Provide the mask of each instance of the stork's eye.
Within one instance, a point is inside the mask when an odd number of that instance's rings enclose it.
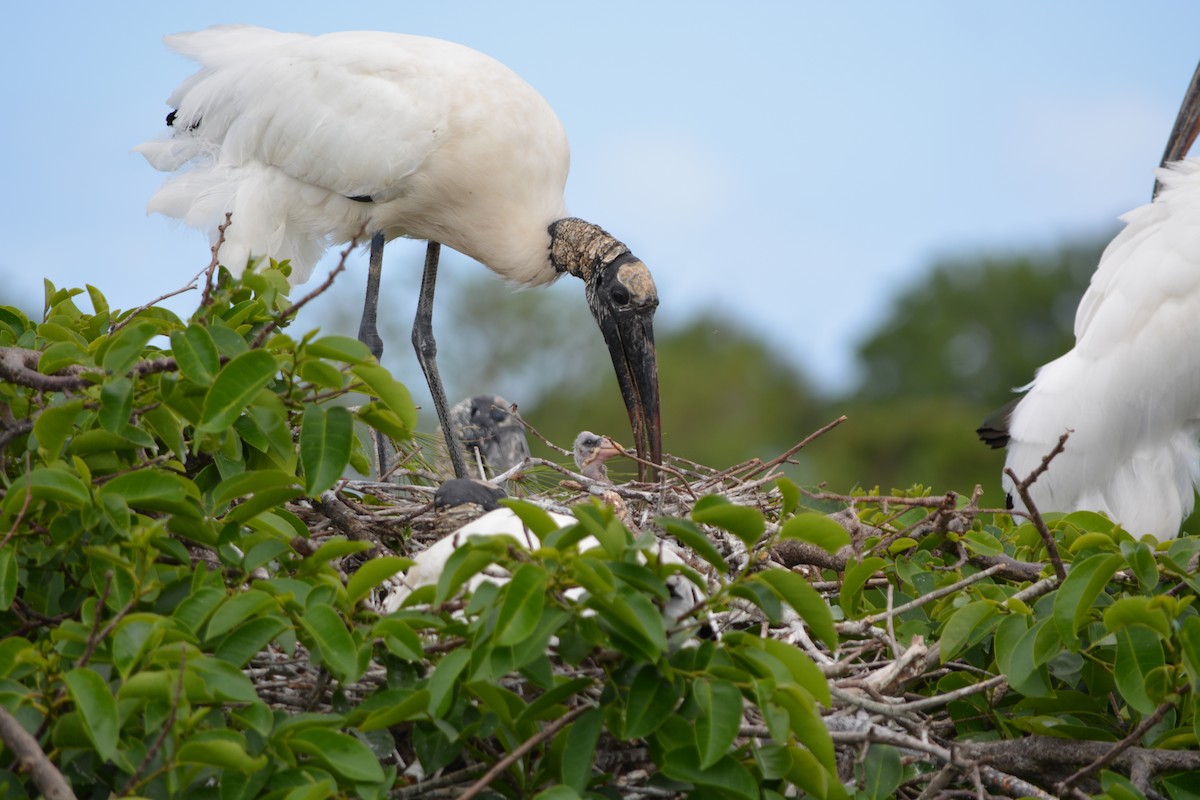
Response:
[[[618,284],[611,290],[611,297],[614,303],[619,306],[627,306],[630,300],[630,292],[623,286]]]

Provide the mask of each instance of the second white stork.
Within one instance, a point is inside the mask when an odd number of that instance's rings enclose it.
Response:
[[[202,66],[169,97],[171,136],[136,147],[156,169],[176,173],[153,195],[148,208],[209,232],[214,241],[227,212],[232,215],[220,253],[222,264],[239,274],[251,256],[291,260],[293,282],[305,281],[329,245],[347,242],[364,230],[371,236],[370,276],[360,337],[379,355],[383,346],[374,325],[384,242],[399,236],[429,241],[413,340],[448,442],[452,441],[447,403],[437,370],[431,315],[440,243],[459,251],[519,285],[542,285],[568,272],[584,282],[586,299],[609,348],[639,453],[655,463],[662,461],[658,386],[652,320],[659,299],[650,271],[625,245],[595,225],[567,215],[563,195],[569,160],[567,139],[559,119],[540,94],[500,62],[464,46],[431,38],[379,32],[347,32],[313,36],[242,26],[221,26],[166,37],[167,46]],[[450,446],[457,476],[466,476],[460,452]]]
[[[1196,137],[1200,119],[1200,69],[1188,89],[1157,174],[1160,188],[1152,202],[1123,216],[1126,226],[1105,250],[1075,318],[1076,344],[1070,352],[1040,368],[1024,396],[986,421],[978,433],[994,447],[1008,446],[1006,465],[1022,480],[1038,469],[1064,433],[1070,432],[1065,448],[1029,488],[1034,505],[1041,511],[1103,511],[1134,535],[1150,534],[1163,541],[1177,536],[1181,522],[1193,509],[1195,488],[1200,482],[1200,269],[1200,159],[1183,159]],[[1003,479],[1011,506],[1027,511],[1008,476]]]

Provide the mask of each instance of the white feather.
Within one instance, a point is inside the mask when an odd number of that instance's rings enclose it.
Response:
[[[361,230],[437,241],[476,259],[506,278],[529,285],[549,282],[558,275],[548,261],[549,224],[566,216],[562,195],[569,164],[568,144],[560,122],[545,100],[511,70],[487,56],[460,45],[431,38],[379,32],[344,32],[313,37],[246,26],[220,26],[166,37],[168,47],[199,62],[202,68],[179,86],[167,102],[176,110],[172,138],[147,142],[136,148],[157,169],[176,173],[152,198],[148,208],[210,232],[213,241],[227,211],[233,214],[221,254],[224,265],[240,272],[248,255],[293,259],[295,283],[307,280],[318,258],[330,245],[347,242]],[[375,202],[355,202],[366,195]]]
[[[1021,479],[1038,467],[1066,430],[1072,431],[1065,449],[1031,488],[1033,500],[1041,511],[1097,510],[1107,513],[1135,535],[1151,534],[1163,541],[1176,536],[1182,519],[1192,510],[1194,490],[1200,475],[1200,160],[1187,160],[1157,172],[1165,187],[1156,200],[1123,216],[1126,226],[1106,249],[1076,314],[1074,349],[1042,367],[1011,416],[1007,464]],[[1005,489],[1012,493],[1011,481],[1005,477]]]
[[[497,537],[509,539],[531,551],[540,547],[540,542],[511,509],[503,508],[488,513],[439,540],[413,558],[414,563],[400,578],[398,584],[383,602],[384,613],[389,613],[398,609],[412,592],[419,588],[437,584],[451,555],[472,537]],[[690,580],[680,574],[672,574],[666,581],[671,594],[664,613],[670,618],[677,618],[702,600],[701,592]],[[463,592],[472,593],[485,581],[503,585],[509,578],[508,573],[497,568],[488,568],[472,576],[463,587]],[[668,542],[658,542],[650,550],[665,563],[682,565],[687,563],[675,546]],[[582,538],[577,545],[580,551],[601,547],[600,542],[590,535]],[[551,512],[550,516],[560,528],[575,524],[576,518]],[[582,590],[574,589],[567,594],[576,599],[582,596]]]

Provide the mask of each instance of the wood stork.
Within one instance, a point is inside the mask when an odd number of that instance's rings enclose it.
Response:
[[[529,550],[535,550],[542,546],[540,541],[510,508],[502,508],[486,514],[437,541],[413,557],[414,564],[400,577],[381,605],[385,614],[397,610],[415,589],[437,584],[451,555],[474,537],[506,539]],[[663,606],[663,615],[669,619],[676,620],[702,600],[705,595],[682,569],[667,576],[665,580],[668,595]],[[473,575],[463,586],[463,592],[472,593],[485,581],[503,585],[510,577],[506,571],[493,565]],[[665,564],[686,567],[687,563],[682,551],[672,543],[657,541],[648,550]],[[600,542],[588,534],[579,541],[577,547],[581,553],[602,550]],[[547,512],[560,529],[578,523],[575,517]],[[568,594],[574,601],[583,598],[582,589],[571,589]],[[639,562],[644,563],[646,559],[639,554]]]
[[[1200,486],[1200,283],[1200,159],[1183,160],[1200,129],[1200,67],[1184,99],[1162,160],[1153,201],[1122,216],[1126,225],[1105,250],[1074,319],[1076,342],[1071,351],[1040,368],[1025,395],[988,418],[978,432],[985,442],[1008,449],[1006,464],[1022,481],[1039,467],[1064,433],[1071,432],[1064,449],[1030,487],[1031,499],[1040,511],[1091,510],[1105,512],[1134,535],[1152,534],[1160,540],[1172,539],[1193,507],[1195,487]],[[1010,506],[1026,510],[1007,474],[1003,479]]]
[[[576,438],[573,445],[573,455],[575,463],[581,474],[596,481],[605,482],[609,481],[605,462],[610,458],[625,453],[608,437],[595,434],[588,431],[583,431]]]
[[[348,241],[364,230],[372,235],[368,287],[360,336],[378,356],[383,347],[375,326],[383,243],[398,236],[429,240],[413,338],[447,441],[452,441],[446,398],[437,369],[431,314],[440,242],[520,285],[542,285],[568,272],[584,282],[586,300],[608,346],[639,452],[654,463],[661,463],[659,396],[652,319],[659,298],[650,271],[627,247],[596,225],[566,215],[563,194],[569,159],[567,139],[557,115],[534,89],[498,61],[461,45],[430,38],[379,32],[343,32],[314,37],[247,26],[221,26],[165,37],[167,46],[202,66],[169,96],[171,137],[135,147],[156,169],[175,173],[152,197],[147,208],[208,231],[214,240],[227,212],[233,214],[219,256],[237,274],[253,255],[292,260],[294,282],[305,282],[327,246]],[[457,477],[466,477],[461,454],[450,447]]]

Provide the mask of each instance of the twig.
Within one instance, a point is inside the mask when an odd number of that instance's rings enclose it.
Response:
[[[251,345],[251,349],[256,349],[262,346],[269,335],[280,327],[283,322],[294,315],[309,302],[329,289],[338,275],[345,270],[348,256],[357,247],[359,236],[365,231],[365,224],[351,240],[345,250],[341,252],[338,264],[320,285],[283,311],[257,334]]]
[[[581,704],[528,739],[499,761],[475,783],[459,796],[457,800],[470,800],[481,792],[497,777],[505,770],[539,743],[551,737],[576,718],[591,708],[589,705]]]
[[[793,455],[813,441],[835,428],[848,419],[847,415],[843,415],[826,424],[777,457],[767,462],[745,477],[750,478],[762,472],[770,470],[786,461]]]
[[[223,223],[218,226],[218,238],[211,248],[211,262],[202,272],[206,277],[205,287],[202,295],[201,306],[205,307],[211,304],[213,284],[213,277],[219,265],[219,251],[225,240],[225,232],[231,223],[231,212],[226,212]]]
[[[184,675],[186,671],[187,646],[183,645],[180,649],[180,660],[175,691],[167,717],[161,724],[161,730],[144,757],[117,795],[122,796],[129,794],[144,774],[162,747],[173,728],[184,686]]]
[[[180,288],[167,293],[136,308],[127,314],[124,319],[110,327],[109,334],[112,335],[133,321],[141,312],[153,307],[162,301],[171,297],[197,289],[194,277],[191,282]]]
[[[1066,578],[1066,571],[1053,536],[1050,531],[1032,499],[1029,489],[1029,481],[1020,481],[1012,469],[1006,467],[1005,472],[1013,481],[1029,516],[1047,548],[1047,553],[1055,572],[1057,580],[1061,583]],[[1057,453],[1053,452],[1043,460],[1043,469],[1046,463]],[[1066,439],[1065,433],[1056,451],[1061,453],[1061,445]],[[1040,474],[1041,468],[1031,473],[1031,477]]]
[[[1147,717],[1124,738],[1118,742],[1104,755],[1074,773],[1060,783],[1057,788],[1060,792],[1064,792],[1072,788],[1083,779],[1097,772],[1112,762],[1122,753],[1134,745],[1148,730],[1159,722],[1165,715],[1169,711],[1175,707],[1175,702],[1164,702],[1158,706],[1154,712]]]
[[[0,705],[0,739],[15,758],[21,769],[27,772],[46,800],[75,800],[75,796],[68,782],[45,754],[38,743],[4,707]]]

